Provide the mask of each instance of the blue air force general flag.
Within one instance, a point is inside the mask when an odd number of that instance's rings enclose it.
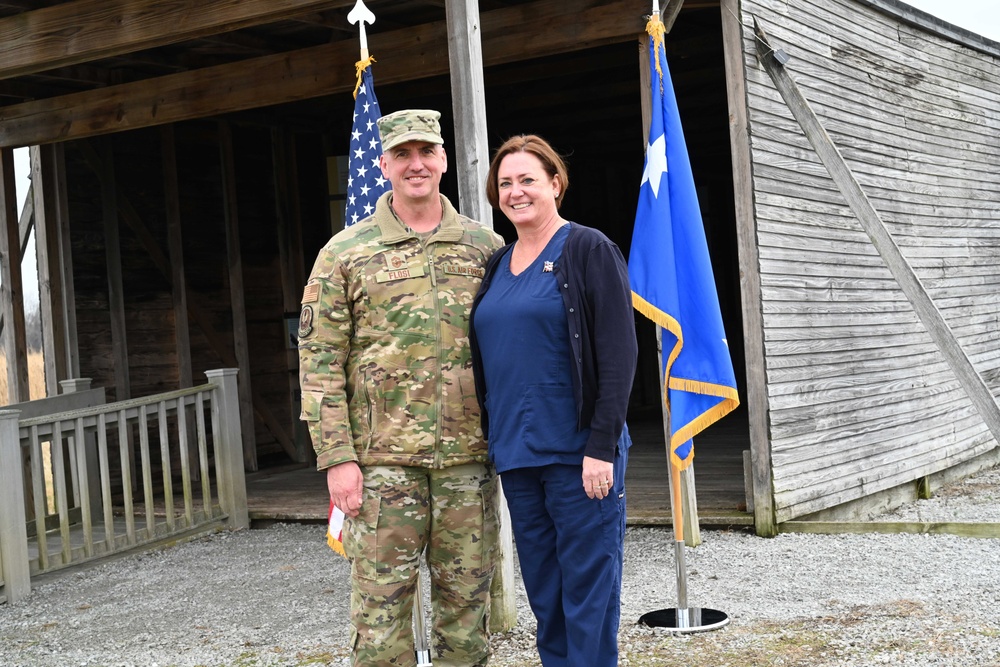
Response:
[[[383,177],[378,163],[382,152],[377,120],[381,115],[374,89],[370,63],[375,62],[373,57],[357,63],[358,75],[358,85],[355,91],[355,106],[348,161],[347,199],[345,213],[345,225],[349,226],[372,214],[378,197],[392,187],[389,181]]]
[[[664,26],[656,16],[647,26],[650,38],[652,117],[628,266],[634,307],[663,328],[662,355],[665,399],[670,415],[670,447],[672,463],[684,470],[693,459],[692,437],[737,407],[738,394],[695,187],[663,45]]]

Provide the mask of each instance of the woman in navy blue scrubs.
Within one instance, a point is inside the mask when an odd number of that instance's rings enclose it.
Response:
[[[570,182],[563,160],[542,137],[529,135],[510,138],[495,154],[488,174],[487,197],[514,223],[518,239],[493,255],[472,310],[470,331],[477,388],[490,455],[500,475],[510,512],[522,577],[537,624],[537,646],[543,667],[612,667],[617,665],[625,510],[624,476],[630,443],[625,418],[636,362],[636,342],[627,267],[619,248],[600,231],[562,219],[558,211]]]

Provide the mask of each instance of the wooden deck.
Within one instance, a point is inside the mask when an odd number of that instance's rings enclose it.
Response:
[[[745,511],[745,502],[742,451],[750,447],[745,411],[737,410],[696,438],[695,484],[701,525],[752,525],[752,516]],[[321,522],[326,520],[329,503],[324,475],[310,467],[286,466],[247,474],[249,516],[252,522],[280,521]],[[633,441],[627,473],[629,525],[671,525],[669,474],[660,420],[629,423]]]

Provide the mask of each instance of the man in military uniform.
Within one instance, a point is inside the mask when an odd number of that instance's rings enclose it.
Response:
[[[320,470],[326,470],[331,500],[345,512],[344,548],[352,564],[352,664],[365,667],[414,665],[415,655],[410,622],[420,557],[426,546],[431,580],[432,632],[435,666],[469,667],[487,664],[489,596],[497,539],[496,477],[489,464],[474,387],[468,338],[468,312],[490,256],[504,242],[492,230],[459,214],[438,189],[447,163],[436,110],[403,110],[378,119],[383,151],[379,166],[393,188],[378,200],[374,214],[334,236],[319,253],[303,294],[299,333],[302,418],[308,422]]]

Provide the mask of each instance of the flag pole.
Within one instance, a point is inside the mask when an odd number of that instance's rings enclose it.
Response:
[[[415,581],[414,600],[412,617],[414,634],[414,648],[416,656],[416,667],[433,667],[424,619],[422,579],[419,566],[423,554],[419,557]],[[369,54],[365,24],[373,24],[376,20],[374,15],[366,6],[362,0],[357,0],[354,6],[348,14],[347,19],[352,24],[357,24],[359,28],[360,50],[360,58],[357,64],[358,83],[355,92],[356,98],[362,81],[362,73],[374,60]],[[345,220],[345,224],[351,224],[351,221]],[[375,140],[379,139],[376,133]],[[368,92],[373,95],[373,91]]]
[[[721,628],[729,623],[729,615],[714,609],[688,607],[682,487],[681,480],[681,464],[674,450],[674,435],[671,423],[669,376],[663,365],[662,332],[663,327],[658,324],[657,329],[659,367],[663,397],[667,458],[670,467],[672,518],[675,541],[674,548],[678,607],[649,612],[640,617],[639,623],[649,626],[668,628],[675,632],[682,633],[704,632]],[[651,48],[658,60],[664,32],[661,21],[658,0],[653,0],[652,13],[647,30],[652,41]],[[650,79],[660,68],[651,64]],[[661,105],[654,104],[654,113],[663,113]],[[653,80],[651,88],[655,91],[659,82]]]
[[[416,663],[416,667],[433,667],[427,640],[424,620],[422,580],[419,565],[416,576],[414,599],[413,614],[413,621],[415,642]]]
[[[348,21],[352,24],[358,24],[360,35],[360,60],[364,61],[368,59],[369,55],[365,25],[365,23],[373,24],[375,20],[375,16],[366,6],[362,0],[357,0],[354,6],[347,16]]]

